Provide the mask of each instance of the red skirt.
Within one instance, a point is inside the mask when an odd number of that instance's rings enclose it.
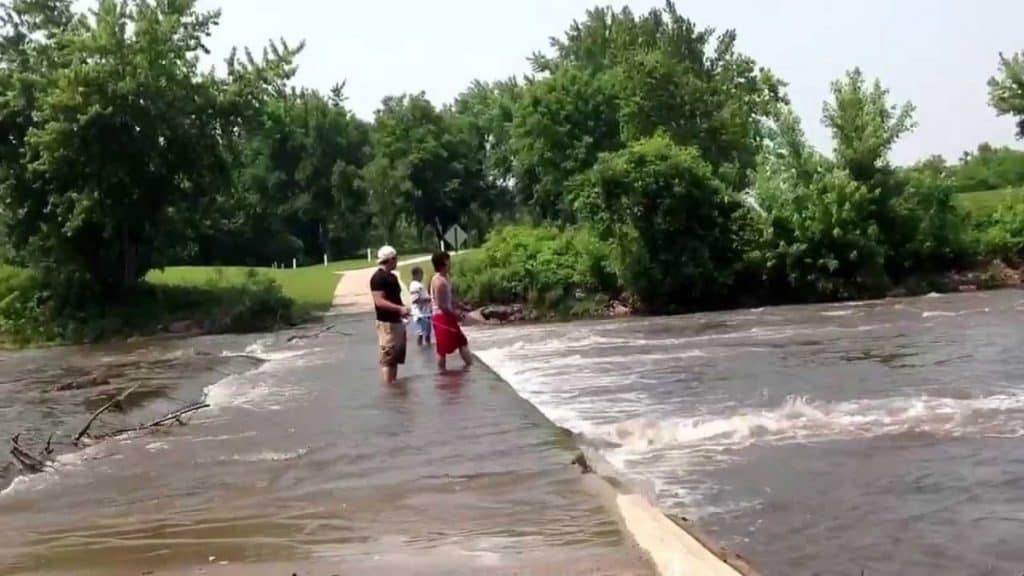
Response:
[[[460,328],[457,317],[451,312],[436,310],[432,318],[437,354],[440,356],[447,356],[457,351],[468,344],[468,340]]]

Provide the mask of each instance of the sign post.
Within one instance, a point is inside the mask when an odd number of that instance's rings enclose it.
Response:
[[[466,232],[457,224],[455,224],[445,233],[444,238],[450,244],[453,246],[456,252],[460,251],[467,238]]]

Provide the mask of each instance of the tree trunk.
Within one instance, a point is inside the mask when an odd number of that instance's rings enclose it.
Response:
[[[138,245],[130,236],[126,230],[122,230],[121,246],[122,268],[121,289],[127,291],[132,289],[136,286],[138,279],[139,260],[138,257]]]

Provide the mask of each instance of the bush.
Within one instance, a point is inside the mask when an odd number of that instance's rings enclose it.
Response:
[[[575,182],[576,205],[581,216],[612,241],[615,268],[626,290],[636,295],[645,309],[656,311],[670,311],[720,303],[729,291],[742,258],[734,218],[742,207],[738,198],[713,177],[711,167],[702,160],[697,149],[679,147],[662,135],[632,143],[626,150],[602,155],[593,169]]]
[[[902,224],[909,237],[907,244],[896,254],[898,268],[905,272],[930,272],[943,271],[965,259],[968,249],[965,216],[956,204],[955,182],[946,175],[933,172],[920,171],[909,174],[906,190],[896,203]]]
[[[459,258],[457,277],[458,287],[461,299],[474,304],[497,304],[526,303],[536,310],[545,313],[569,313],[583,300],[596,294],[610,294],[618,291],[616,276],[610,270],[610,247],[601,241],[589,230],[581,227],[562,229],[551,226],[534,227],[512,226],[494,232],[478,251]]]
[[[876,205],[876,194],[854,181],[845,170],[823,166],[804,178],[793,178],[786,172],[773,173],[764,168],[758,178],[758,202],[764,211],[764,220],[761,253],[765,275],[771,295],[776,299],[801,300],[852,298],[882,293],[888,283],[884,268],[884,249],[878,227],[871,215]]]
[[[980,254],[985,257],[1000,259],[1010,263],[1019,263],[1024,256],[1024,201],[1012,197],[997,208],[992,215],[977,222],[976,240]]]

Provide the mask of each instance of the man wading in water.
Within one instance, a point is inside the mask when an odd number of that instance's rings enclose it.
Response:
[[[376,323],[380,353],[380,362],[386,383],[391,384],[395,382],[399,365],[404,364],[406,355],[406,332],[404,319],[410,315],[410,310],[403,305],[401,298],[401,285],[398,277],[394,274],[398,261],[397,251],[392,246],[383,246],[378,252],[378,261],[379,267],[370,280],[370,287],[373,298],[376,317]]]
[[[466,367],[471,366],[472,360],[468,346],[468,342],[459,325],[458,316],[455,310],[450,277],[451,259],[449,254],[445,252],[439,252],[432,255],[432,263],[436,272],[431,281],[430,290],[435,310],[433,317],[433,324],[438,366],[443,372],[446,368],[446,357],[458,350]]]

